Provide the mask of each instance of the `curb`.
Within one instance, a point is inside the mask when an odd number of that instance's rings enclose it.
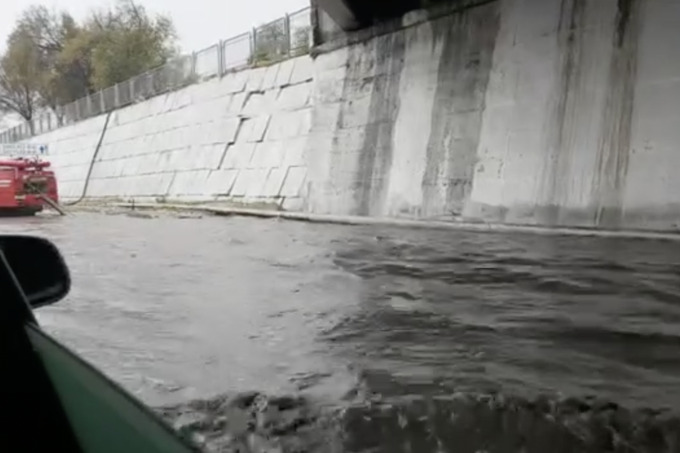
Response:
[[[475,231],[482,232],[517,233],[526,233],[548,235],[640,239],[680,241],[680,234],[670,233],[628,230],[601,230],[567,227],[549,227],[507,224],[464,222],[454,222],[373,217],[332,215],[244,208],[219,207],[202,204],[193,205],[189,204],[125,203],[110,203],[103,206],[132,209],[153,210],[169,210],[203,212],[219,216],[243,216],[318,223],[363,226],[369,225],[408,228]]]

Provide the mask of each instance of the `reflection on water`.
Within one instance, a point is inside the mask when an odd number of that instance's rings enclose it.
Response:
[[[50,237],[62,248],[75,278],[70,299],[39,312],[39,320],[50,331],[151,404],[184,404],[191,399],[256,390],[275,395],[302,393],[318,403],[344,409],[343,416],[333,416],[335,429],[344,432],[344,451],[438,451],[457,439],[459,451],[484,451],[481,439],[453,434],[477,425],[485,437],[498,437],[488,451],[541,451],[536,445],[498,434],[501,425],[522,438],[527,428],[508,429],[527,408],[517,401],[549,399],[553,421],[582,403],[601,415],[597,401],[611,401],[631,409],[676,410],[680,399],[680,243],[654,241],[335,226],[240,218],[179,219],[166,216],[150,219],[83,213],[64,218],[0,220],[5,232],[25,231]],[[578,435],[553,451],[636,451],[594,448],[597,436],[576,442]],[[540,426],[544,417],[532,409],[533,431],[544,429],[553,438],[574,435],[561,424]],[[655,448],[643,451],[674,451],[664,427]],[[476,395],[498,395],[480,403]],[[451,418],[453,407],[464,418]],[[635,445],[653,445],[637,439]],[[417,429],[432,431],[420,436]]]

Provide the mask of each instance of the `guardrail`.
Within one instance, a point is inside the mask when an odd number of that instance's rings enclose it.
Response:
[[[311,19],[311,8],[308,7],[254,29],[250,32],[222,41],[205,49],[174,59],[159,67],[65,105],[0,133],[0,143],[12,143],[37,135],[153,97],[188,85],[215,77],[220,77],[231,71],[268,64],[308,53],[312,42]]]

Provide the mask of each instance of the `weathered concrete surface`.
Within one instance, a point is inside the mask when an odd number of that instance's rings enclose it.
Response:
[[[673,0],[480,0],[445,16],[441,10],[411,12],[389,27],[366,30],[318,48],[315,58],[303,57],[266,68],[242,71],[114,112],[95,163],[88,197],[193,200],[221,199],[278,203],[285,208],[321,214],[483,221],[518,224],[677,231],[680,224],[679,179],[674,176],[680,158],[675,148],[680,140],[680,47],[672,43],[680,42],[680,2]],[[50,143],[65,197],[77,196],[101,119],[94,119],[34,139]]]
[[[494,56],[494,71],[487,94],[484,123],[474,186],[465,214],[509,222],[610,226],[633,226],[634,222],[624,221],[624,211],[629,211],[625,193],[627,185],[637,186],[636,190],[646,190],[645,184],[627,179],[630,157],[635,151],[633,144],[633,107],[637,93],[636,87],[649,82],[638,78],[638,43],[642,40],[643,10],[641,1],[595,1],[574,0],[567,2],[546,2],[542,8],[518,10],[516,4],[505,2],[504,20]],[[664,199],[649,198],[646,206],[670,214],[664,227],[674,229],[676,220]],[[639,131],[641,138],[652,131]]]
[[[317,58],[316,99],[313,134],[330,141],[329,164],[322,162],[323,156],[310,154],[311,174],[310,204],[313,210],[368,215],[403,215],[425,217],[461,212],[470,192],[480,133],[485,95],[491,69],[494,46],[500,25],[500,1],[492,4],[381,36]],[[342,91],[338,90],[338,79],[343,82]],[[344,172],[335,171],[336,166],[344,168]]]
[[[482,219],[495,222],[623,228],[678,229],[680,206],[676,199],[678,180],[672,176],[678,158],[672,147],[678,141],[675,120],[679,114],[677,98],[680,69],[680,48],[669,44],[680,39],[680,29],[672,25],[680,19],[680,3],[666,0],[503,0],[486,4],[428,22],[418,22],[418,13],[405,16],[401,24],[407,28],[316,57],[314,140],[324,152],[310,154],[310,208],[316,212],[371,215]]]
[[[271,202],[291,208],[299,208],[301,192],[306,175],[304,152],[312,113],[310,104],[312,63],[307,56],[268,67],[234,73],[139,103],[114,112],[106,128],[92,171],[86,198],[132,198],[136,199],[197,200],[233,199],[248,202]],[[32,139],[37,142],[48,142],[64,199],[79,197],[104,124],[102,116]]]

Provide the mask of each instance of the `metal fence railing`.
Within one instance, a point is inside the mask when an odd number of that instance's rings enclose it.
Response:
[[[308,7],[294,13],[254,29],[250,32],[222,41],[203,50],[176,58],[159,67],[65,105],[6,130],[0,133],[0,143],[12,143],[62,127],[116,109],[201,81],[221,76],[231,71],[268,64],[308,53],[312,44],[311,9]]]

